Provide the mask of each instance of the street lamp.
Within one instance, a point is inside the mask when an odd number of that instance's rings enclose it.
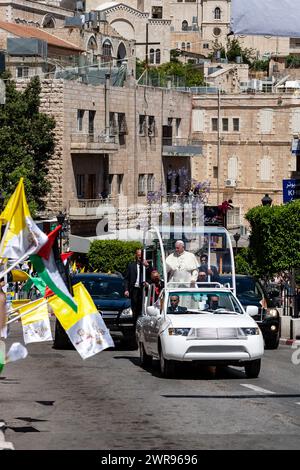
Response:
[[[59,234],[60,248],[60,253],[62,253],[62,234],[63,226],[65,219],[66,215],[61,211],[60,211],[56,218],[57,218],[58,224],[62,226],[61,227]]]
[[[267,194],[265,194],[265,195],[261,200],[263,206],[271,206],[272,202],[272,198]]]
[[[235,252],[236,250],[236,254],[237,256],[238,242],[239,240],[241,235],[239,234],[241,233],[236,232],[233,236],[234,239],[236,244],[236,248]]]

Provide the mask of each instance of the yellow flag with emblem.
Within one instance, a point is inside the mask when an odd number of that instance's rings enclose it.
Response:
[[[77,313],[58,297],[56,296],[49,298],[48,302],[57,318],[69,337],[72,343],[83,359],[90,357],[107,348],[115,346],[107,328],[90,295],[82,283],[79,283],[73,286],[74,298],[77,303],[78,309]]]

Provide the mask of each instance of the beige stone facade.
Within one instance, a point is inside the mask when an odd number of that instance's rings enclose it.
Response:
[[[47,2],[41,2],[33,0],[0,0],[0,18],[4,21],[13,22],[33,26],[49,28],[63,26],[65,17],[70,16],[74,16],[74,2],[70,1],[51,0]]]
[[[282,179],[289,179],[296,166],[296,159],[291,152],[292,137],[300,134],[299,113],[300,97],[290,94],[283,95],[262,93],[255,95],[240,94],[236,95],[221,94],[219,104],[217,95],[211,96],[205,95],[193,97],[193,119],[192,136],[203,141],[203,154],[205,164],[194,164],[193,173],[196,178],[201,180],[207,178],[212,182],[212,193],[209,202],[214,203],[231,198],[235,206],[241,208],[241,217],[249,208],[260,204],[261,198],[267,193],[271,196],[275,204],[282,204]],[[220,134],[218,134],[218,116],[220,120]]]
[[[56,117],[56,149],[54,157],[49,166],[49,178],[52,188],[47,201],[48,214],[55,214],[60,210],[78,206],[78,201],[99,199],[104,190],[115,202],[119,196],[126,197],[128,204],[145,203],[147,192],[157,190],[162,183],[166,184],[167,173],[169,169],[177,170],[184,167],[191,177],[191,156],[185,153],[189,152],[188,139],[190,133],[191,95],[187,93],[180,93],[172,90],[142,87],[122,88],[114,87],[94,86],[66,80],[42,80],[41,110]],[[180,151],[175,154],[162,144],[180,146]],[[109,135],[105,134],[106,127],[105,116],[109,116]],[[169,132],[166,143],[161,140],[166,127]],[[26,81],[18,81],[18,87],[23,88]],[[92,215],[91,219],[97,219],[95,210]]]

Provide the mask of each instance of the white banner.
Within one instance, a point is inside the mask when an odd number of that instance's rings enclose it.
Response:
[[[289,37],[300,37],[300,0],[231,0],[231,30],[234,34],[257,35],[286,36]]]
[[[38,321],[23,325],[23,335],[25,344],[36,342],[51,341],[53,340],[51,331],[49,318],[45,318]]]
[[[114,343],[106,326],[99,312],[94,314],[90,314],[83,317],[66,332],[74,346],[83,359],[90,357],[110,347],[114,347]]]

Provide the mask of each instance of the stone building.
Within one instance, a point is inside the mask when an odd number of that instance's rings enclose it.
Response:
[[[35,0],[0,0],[0,17],[2,21],[13,22],[30,26],[46,28],[51,28],[63,26],[66,17],[70,16],[74,16],[75,6],[75,0],[48,0],[47,2]]]
[[[296,158],[291,152],[291,144],[294,136],[299,136],[300,130],[299,95],[288,93],[284,95],[265,93],[255,94],[234,94],[206,95],[193,96],[192,137],[198,139],[202,142],[203,154],[201,161],[197,161],[192,171],[195,178],[201,180],[207,178],[211,181],[212,190],[210,199],[210,203],[218,203],[231,198],[236,208],[229,216],[235,219],[235,224],[239,226],[247,209],[260,204],[263,196],[267,193],[271,196],[275,204],[282,204],[282,180],[290,178],[292,173],[296,168]]]
[[[147,53],[150,62],[156,64],[169,60],[169,52],[172,48],[207,56],[213,52],[213,46],[215,42],[225,45],[227,41],[227,36],[230,31],[230,10],[231,4],[230,0],[126,0],[122,2],[101,0],[86,0],[86,11],[94,10],[101,11],[107,18],[110,24],[123,36],[128,39],[135,39],[139,44],[137,48],[137,58],[144,60]],[[248,36],[238,35],[238,40],[244,48],[253,48],[259,56],[275,54],[286,54],[299,51],[297,40],[287,38],[264,36]],[[146,25],[148,25],[148,48],[141,44],[146,42]],[[156,49],[159,50],[158,61],[156,55]]]
[[[147,194],[159,189],[162,183],[165,187],[174,183],[174,191],[179,191],[180,181],[168,182],[170,171],[184,174],[184,178],[190,178],[194,159],[201,159],[201,147],[194,141],[190,142],[191,95],[167,89],[134,86],[124,87],[113,87],[108,84],[95,86],[67,80],[42,80],[41,110],[54,116],[56,120],[56,149],[54,157],[49,166],[49,176],[52,186],[47,202],[47,215],[55,215],[61,210],[67,210],[70,217],[72,233],[84,235],[95,235],[98,222],[102,219],[108,202],[117,207],[121,199],[123,204],[147,204]],[[17,85],[23,88],[25,81],[20,80]]]

